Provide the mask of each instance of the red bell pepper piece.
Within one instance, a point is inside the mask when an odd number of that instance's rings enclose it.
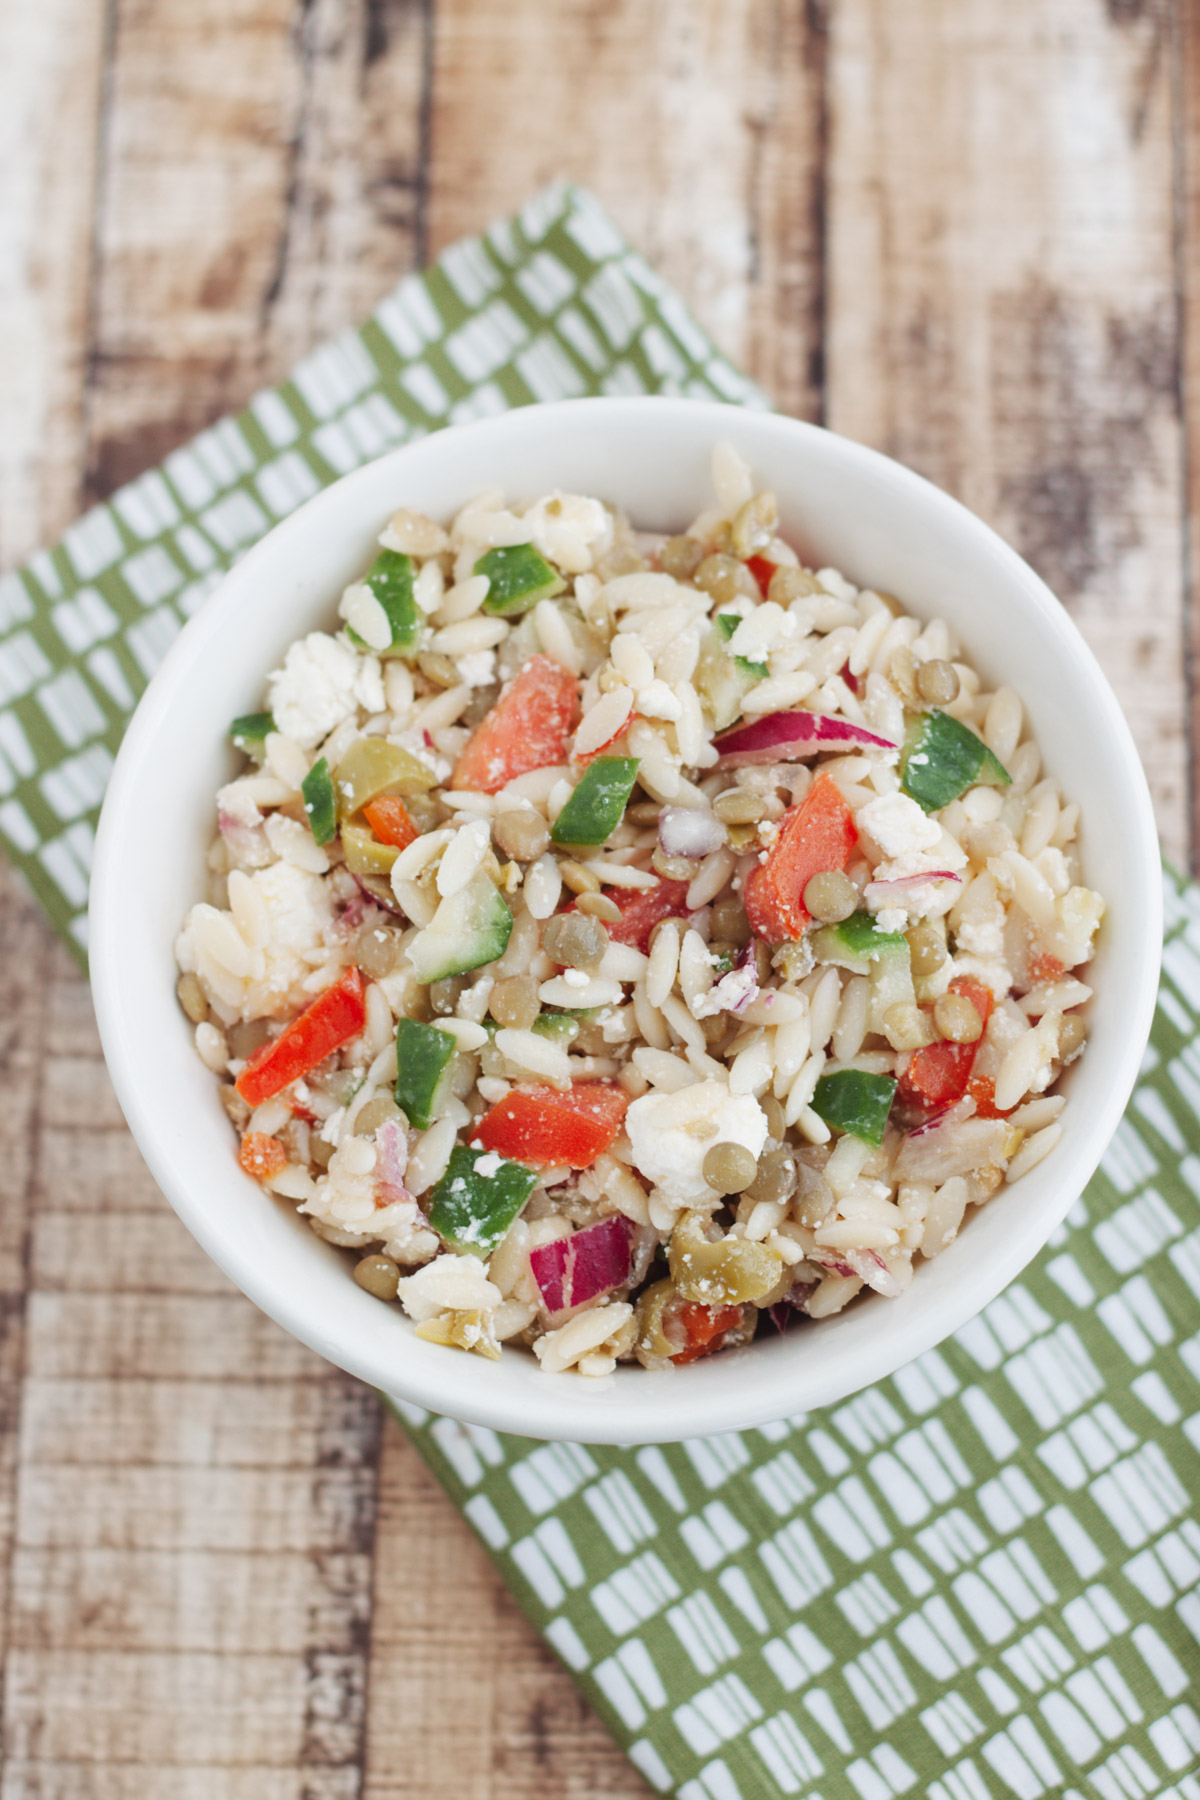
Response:
[[[685,1365],[722,1348],[728,1333],[738,1327],[742,1320],[743,1308],[739,1305],[731,1305],[721,1308],[712,1308],[696,1303],[683,1303],[675,1314],[673,1322],[683,1329],[686,1340],[685,1347],[669,1359],[676,1365]]]
[[[365,987],[358,967],[351,966],[284,1029],[278,1038],[262,1046],[248,1061],[236,1081],[237,1091],[248,1104],[256,1107],[311,1071],[347,1041],[361,1034],[365,1021]]]
[[[420,834],[402,800],[397,796],[383,795],[363,807],[364,815],[374,835],[381,842],[404,850]]]
[[[575,1169],[588,1168],[620,1132],[630,1097],[612,1083],[580,1080],[564,1091],[545,1086],[516,1087],[490,1110],[479,1123],[471,1142],[505,1157],[537,1168],[564,1164]]]
[[[898,1096],[902,1102],[932,1111],[956,1102],[968,1091],[972,1070],[982,1037],[971,1044],[943,1040],[915,1052],[900,1080]],[[968,977],[958,977],[950,983],[950,991],[968,998],[979,1013],[982,1027],[985,1031],[995,1002],[989,989]],[[993,1111],[988,1116],[1000,1116]]]
[[[803,800],[783,814],[778,836],[765,861],[752,869],[744,885],[744,903],[747,917],[754,931],[770,944],[799,939],[812,918],[802,901],[805,888],[815,874],[843,870],[859,838],[852,814],[833,777],[818,773]]]
[[[579,686],[569,671],[541,654],[530,659],[471,736],[453,772],[452,787],[495,794],[519,775],[567,760],[567,749]]]
[[[262,1181],[279,1174],[288,1162],[287,1153],[283,1145],[276,1137],[260,1132],[248,1132],[241,1137],[238,1160],[241,1168],[255,1179]]]
[[[607,929],[611,940],[637,947],[644,953],[648,952],[650,937],[656,925],[668,917],[683,917],[687,915],[686,897],[689,883],[681,881],[662,880],[653,889],[605,889],[605,894],[621,909],[621,919],[608,924]]]
[[[975,1102],[976,1108],[976,1116],[986,1119],[994,1119],[1007,1118],[1013,1109],[1003,1111],[995,1106],[995,1083],[991,1078],[972,1074],[968,1082],[967,1091]]]
[[[771,579],[775,572],[777,566],[761,555],[753,555],[745,559],[745,565],[754,577],[764,597],[768,594]]]

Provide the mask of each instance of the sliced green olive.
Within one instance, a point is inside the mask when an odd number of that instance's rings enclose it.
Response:
[[[344,823],[341,832],[341,841],[347,867],[355,874],[387,875],[400,852],[397,846],[382,843],[363,827]]]
[[[675,1288],[683,1299],[712,1307],[736,1303],[759,1302],[777,1286],[783,1269],[783,1259],[765,1244],[731,1237],[710,1241],[705,1237],[702,1223],[693,1215],[685,1215],[674,1230],[667,1256]]]
[[[403,795],[427,792],[436,785],[436,776],[427,766],[409,752],[378,737],[365,737],[355,740],[337,766],[335,778],[339,816],[344,820],[384,792]]]

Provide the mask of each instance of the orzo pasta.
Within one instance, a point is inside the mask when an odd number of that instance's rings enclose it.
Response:
[[[801,560],[735,449],[714,453],[716,503],[676,537],[642,535],[600,500],[556,493],[515,509],[489,491],[445,524],[402,510],[383,529],[376,561],[341,597],[339,629],[300,638],[266,681],[265,708],[231,727],[245,769],[219,791],[208,898],[191,908],[177,942],[180,1000],[237,1133],[244,1172],[297,1207],[321,1237],[350,1251],[363,1290],[408,1312],[420,1337],[495,1358],[506,1341],[532,1348],[545,1370],[607,1375],[618,1361],[679,1365],[800,1319],[826,1318],[865,1290],[892,1297],[956,1235],[966,1215],[1052,1152],[1061,1132],[1058,1076],[1085,1046],[1086,965],[1105,904],[1079,880],[1078,812],[1043,768],[1013,689],[989,691],[944,623]]]

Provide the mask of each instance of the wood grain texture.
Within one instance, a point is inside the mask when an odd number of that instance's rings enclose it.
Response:
[[[1181,520],[1183,452],[1175,275],[1172,91],[1167,0],[1122,6],[1067,0],[961,5],[942,0],[897,9],[885,0],[838,0],[829,48],[828,423],[913,465],[980,512],[1026,555],[1072,612],[1122,701],[1152,779],[1164,844],[1183,862],[1188,848]]]
[[[368,308],[399,275],[559,174],[585,181],[777,403],[891,450],[955,491],[1016,540],[1063,596],[1108,667],[1139,733],[1169,847],[1185,847],[1184,526],[1199,528],[1200,57],[1196,0],[1179,1],[1172,67],[1167,0],[663,0],[563,0],[218,0],[218,4],[0,0],[0,567],[60,530],[82,503],[138,471]],[[11,875],[0,874],[0,1583],[4,1800],[503,1800],[639,1800],[648,1790],[516,1609],[475,1539],[375,1399],[291,1341],[230,1288],[169,1213],[130,1142],[99,1061],[86,988]],[[1192,597],[1192,670],[1200,666],[1200,598]]]
[[[9,567],[62,531],[80,509],[83,489],[84,426],[99,129],[105,75],[106,13],[94,0],[53,0],[27,7],[8,0],[0,9],[0,425],[0,567]]]
[[[560,175],[582,180],[611,208],[634,243],[680,290],[722,347],[768,385],[781,407],[815,418],[820,413],[820,230],[823,34],[819,8],[774,0],[672,0],[650,7],[638,0],[567,0],[553,7],[531,0],[490,8],[474,0],[437,0],[435,19],[429,214],[431,251],[518,205],[530,191]]]
[[[420,160],[426,24],[422,8],[389,0],[225,0],[218,13],[178,1],[153,7],[115,0],[116,10],[94,299],[89,400],[89,485],[95,497],[106,493],[211,420],[245,403],[255,388],[282,375],[316,342],[360,318],[419,257]]]

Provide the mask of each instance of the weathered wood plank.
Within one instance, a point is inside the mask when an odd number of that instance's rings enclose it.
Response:
[[[36,1200],[36,1163],[45,1033],[43,994],[57,955],[48,928],[24,887],[10,870],[0,865],[0,1075],[6,1102],[0,1112],[0,1345],[0,1707],[7,1689],[7,1658],[11,1643],[10,1604],[11,1561],[15,1535],[20,1461],[18,1425],[28,1349],[26,1331],[28,1232]]]
[[[381,1467],[368,1726],[369,1756],[365,1800],[424,1800],[453,1786],[455,1800],[557,1800],[586,1795],[589,1800],[643,1800],[649,1791],[547,1648],[529,1629],[466,1522],[446,1506],[444,1496],[393,1419],[386,1419]]]
[[[113,1461],[115,1452],[137,1466],[204,1467],[311,1470],[330,1457],[330,1421],[335,1402],[328,1389],[335,1379],[317,1365],[303,1380],[270,1382],[173,1380],[165,1376],[123,1380],[30,1378],[25,1385],[21,1422],[21,1458],[40,1466],[89,1466]]]
[[[109,1650],[294,1655],[308,1628],[308,1554],[275,1550],[265,1562],[258,1554],[234,1551],[79,1548],[20,1550],[13,1562],[13,1626],[27,1649],[101,1652]],[[353,1648],[357,1621],[340,1617],[329,1622],[326,1648],[345,1652]]]
[[[961,496],[1025,552],[1070,609],[1104,666],[1130,719],[1152,782],[1164,841],[1174,857],[1184,856],[1187,837],[1180,560],[1181,458],[1174,278],[1171,88],[1166,0],[1104,8],[1065,0],[968,7],[942,0],[897,9],[885,0],[843,0],[833,11],[828,62],[830,87],[828,417],[834,427],[889,451]]]
[[[296,1656],[209,1655],[191,1652],[160,1655],[107,1651],[102,1662],[85,1652],[19,1649],[9,1653],[5,1736],[12,1756],[69,1760],[85,1767],[108,1762],[169,1761],[201,1762],[211,1757],[214,1745],[221,1745],[223,1762],[294,1766],[300,1761],[304,1671]]]
[[[6,568],[63,530],[80,507],[98,129],[107,10],[89,0],[49,0],[36,6],[10,4],[0,9],[0,569]]]
[[[185,4],[119,5],[112,86],[113,128],[104,181],[94,338],[95,375],[89,416],[91,489],[99,496],[149,465],[196,429],[244,403],[258,385],[277,378],[327,334],[355,322],[416,260],[424,26],[422,8],[364,1],[229,0],[218,17]]]
[[[1190,747],[1190,785],[1191,869],[1200,876],[1200,222],[1200,11],[1195,0],[1181,0],[1174,10],[1173,62],[1176,72],[1176,197],[1179,226],[1178,265],[1182,333],[1181,384],[1184,412],[1186,478],[1184,563],[1187,583],[1187,615],[1184,645],[1187,710],[1186,728]]]
[[[189,1767],[177,1763],[157,1764],[141,1761],[124,1764],[89,1762],[86,1766],[87,1800],[174,1800],[344,1800],[344,1796],[329,1788],[318,1792],[304,1771],[276,1769],[252,1764],[239,1769],[216,1768],[210,1763]],[[0,1777],[0,1800],[81,1800],[81,1766],[78,1761],[26,1760],[9,1758]]]
[[[547,7],[534,0],[488,9],[474,0],[440,0],[436,10],[430,177],[430,237],[433,250],[511,210],[539,186],[561,175],[584,181],[610,209],[633,241],[683,293],[723,348],[771,386],[779,405],[813,417],[819,412],[821,67],[824,49],[817,8],[757,0],[735,8],[713,0],[671,0],[654,8],[623,0],[600,9],[583,0]]]

